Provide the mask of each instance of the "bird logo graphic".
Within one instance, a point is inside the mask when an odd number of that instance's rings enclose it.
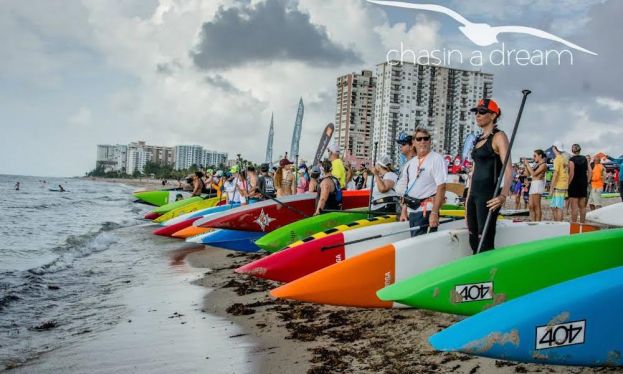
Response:
[[[380,5],[409,9],[420,10],[426,10],[446,14],[463,25],[458,28],[463,34],[475,44],[482,47],[489,46],[498,42],[497,37],[499,33],[516,33],[532,35],[539,38],[551,40],[565,45],[569,47],[588,54],[597,56],[597,53],[588,50],[555,35],[536,28],[521,26],[500,26],[494,27],[484,23],[474,23],[469,21],[458,13],[446,7],[434,4],[421,4],[398,1],[372,0],[367,0],[368,2]]]

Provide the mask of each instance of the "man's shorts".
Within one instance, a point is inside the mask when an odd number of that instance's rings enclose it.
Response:
[[[602,206],[601,197],[601,195],[603,191],[603,189],[591,189],[588,200],[588,204],[591,204],[597,206]]]
[[[551,199],[550,206],[553,208],[564,209],[565,201],[566,196],[567,198],[567,190],[563,189],[554,189],[554,192]]]

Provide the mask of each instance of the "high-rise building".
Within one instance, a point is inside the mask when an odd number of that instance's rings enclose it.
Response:
[[[493,90],[493,75],[476,71],[472,71],[394,61],[377,65],[373,133],[373,142],[379,141],[379,156],[387,154],[396,162],[398,155],[398,149],[395,140],[400,132],[412,133],[416,127],[424,127],[433,135],[433,149],[443,154],[456,154],[460,152],[466,135],[476,130],[475,118],[469,111],[479,99],[491,97]]]
[[[202,161],[200,165],[204,167],[215,166],[217,167],[222,164],[226,163],[229,154],[220,152],[208,150],[203,150],[202,157]]]
[[[120,172],[125,172],[127,168],[127,151],[128,147],[125,145],[97,145],[97,151],[96,166],[103,166],[105,172],[117,171]]]
[[[143,174],[145,165],[152,159],[153,155],[151,151],[145,148],[137,147],[128,147],[127,160],[127,165],[126,174],[132,174],[137,171]]]
[[[371,71],[365,70],[360,74],[352,73],[337,78],[337,97],[335,122],[336,126],[336,132],[334,136],[343,153],[343,158],[352,162],[357,163],[371,160],[373,156],[372,144],[373,116],[375,95],[376,79]]]
[[[139,141],[137,142],[133,142],[128,145],[128,151],[139,149],[143,149],[145,153],[150,155],[147,161],[155,163],[162,165],[174,165],[175,159],[175,151],[173,147],[160,146],[154,145],[147,145],[145,141]]]
[[[206,168],[210,166],[218,166],[225,163],[229,154],[210,150],[204,150],[200,145],[180,145],[175,147],[175,153],[176,157],[175,162],[175,169],[179,170],[188,169],[194,165],[201,168]]]
[[[187,169],[194,165],[197,166],[203,165],[203,148],[198,145],[180,145],[175,147],[175,169],[178,170]]]

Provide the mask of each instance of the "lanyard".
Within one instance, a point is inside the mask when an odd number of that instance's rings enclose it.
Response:
[[[416,176],[413,182],[409,188],[407,190],[405,194],[408,195],[408,194],[412,189],[415,185],[420,175],[422,170],[426,170],[422,168],[423,164],[428,156],[428,154],[422,158],[417,157],[418,161],[418,164],[416,172]],[[408,167],[407,169],[407,176],[408,174]]]

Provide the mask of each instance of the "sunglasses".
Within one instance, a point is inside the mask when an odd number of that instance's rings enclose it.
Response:
[[[474,113],[477,114],[484,115],[492,112],[486,109],[479,109]]]
[[[430,136],[427,136],[423,137],[416,137],[415,140],[419,142],[422,141],[429,141],[431,139]]]

